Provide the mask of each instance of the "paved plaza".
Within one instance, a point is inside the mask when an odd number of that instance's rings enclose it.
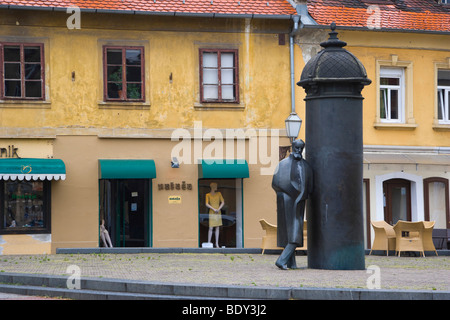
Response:
[[[75,267],[82,278],[105,279],[138,280],[150,282],[185,283],[196,284],[258,287],[325,288],[335,288],[366,289],[370,286],[385,290],[411,290],[450,291],[450,257],[429,255],[425,257],[413,256],[384,256],[378,255],[366,256],[366,270],[318,270],[308,268],[307,255],[296,255],[298,269],[282,271],[273,264],[278,256],[273,254],[245,253],[232,253],[140,253],[118,254],[103,253],[40,255],[20,255],[8,256],[4,255],[0,257],[0,273],[14,273],[40,275],[71,276]],[[374,280],[375,273],[379,274],[378,283]]]

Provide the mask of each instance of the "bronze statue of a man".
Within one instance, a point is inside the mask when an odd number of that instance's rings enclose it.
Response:
[[[285,270],[289,268],[293,269],[297,268],[295,258],[295,251],[296,247],[303,246],[303,222],[304,218],[305,202],[312,191],[313,185],[313,173],[311,167],[302,157],[302,152],[305,144],[300,138],[292,143],[292,152],[289,157],[280,161],[275,171],[272,182],[272,187],[275,191],[277,196],[277,245],[285,248],[275,263],[279,268]]]

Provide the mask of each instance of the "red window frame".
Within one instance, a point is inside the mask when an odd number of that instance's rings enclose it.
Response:
[[[0,92],[2,100],[45,100],[45,64],[44,47],[43,43],[22,43],[2,42],[0,45],[0,58],[1,62],[0,65],[1,87]],[[20,79],[7,79],[11,80],[21,81],[21,96],[6,96],[5,81],[5,63],[18,63],[16,62],[5,62],[4,55],[4,49],[9,46],[20,47]],[[29,97],[25,96],[26,92],[25,87],[25,82],[41,82],[41,97]],[[40,47],[40,62],[25,62],[25,58],[24,49],[27,47]],[[40,64],[40,79],[25,79],[25,64]]]
[[[199,67],[200,75],[200,101],[203,103],[239,103],[239,72],[238,53],[238,49],[199,49],[200,69]],[[203,53],[217,53],[218,82],[218,99],[205,99],[204,97],[203,64]],[[233,88],[235,95],[234,100],[228,99],[222,99],[222,93],[221,74],[222,69],[221,64],[221,53],[234,53],[234,64],[232,69],[234,70],[233,75],[234,75]]]
[[[132,102],[140,102],[145,101],[145,81],[144,76],[145,72],[144,69],[145,65],[144,60],[144,46],[103,46],[103,65],[104,101]],[[116,65],[114,64],[107,64],[107,52],[109,49],[122,51],[122,65],[121,63],[122,70],[122,91],[118,98],[112,98],[108,97],[108,83],[114,83],[114,81],[109,81],[107,77],[108,66]],[[132,81],[127,81],[126,76],[126,50],[141,50],[141,61],[140,67],[141,69],[140,82]],[[141,97],[137,99],[127,98],[127,83],[141,83]]]

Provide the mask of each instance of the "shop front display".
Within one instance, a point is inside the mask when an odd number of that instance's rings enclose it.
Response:
[[[198,198],[199,208],[199,246],[204,247],[223,247],[240,248],[244,247],[243,240],[243,178],[249,178],[249,173],[247,161],[236,159],[231,160],[221,159],[217,160],[203,160],[199,166]]]
[[[2,243],[0,247],[3,254],[21,254],[28,253],[35,254],[50,253],[51,237],[51,212],[52,204],[51,197],[52,181],[66,179],[66,171],[64,162],[59,159],[21,158],[0,158],[0,232]]]
[[[152,199],[151,180],[156,177],[155,165],[153,160],[123,160],[105,159],[99,161],[99,190],[100,218],[99,225],[104,226],[111,238],[111,244],[116,247],[148,247],[152,245],[151,228],[152,223],[151,214]],[[99,238],[100,246],[108,246],[108,243]]]

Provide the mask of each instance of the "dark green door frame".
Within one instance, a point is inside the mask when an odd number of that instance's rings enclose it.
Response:
[[[125,215],[125,209],[127,209],[130,215],[131,211],[130,208],[125,208],[126,203],[125,186],[126,182],[130,180],[138,181],[138,183],[145,183],[138,188],[142,188],[143,200],[143,223],[144,227],[143,232],[143,245],[146,247],[152,247],[152,186],[152,179],[99,179],[99,190],[102,190],[101,186],[102,180],[107,180],[111,182],[110,197],[110,201],[109,205],[113,211],[111,219],[115,220],[109,222],[111,224],[111,239],[115,247],[125,247],[126,243],[125,234],[126,234]],[[101,211],[102,205],[99,205],[99,224],[101,224],[102,217],[102,213]],[[136,204],[140,207],[141,203],[140,202]],[[99,239],[99,243],[101,246],[101,239]],[[99,195],[99,203],[101,199]],[[127,206],[131,206],[129,202]]]

